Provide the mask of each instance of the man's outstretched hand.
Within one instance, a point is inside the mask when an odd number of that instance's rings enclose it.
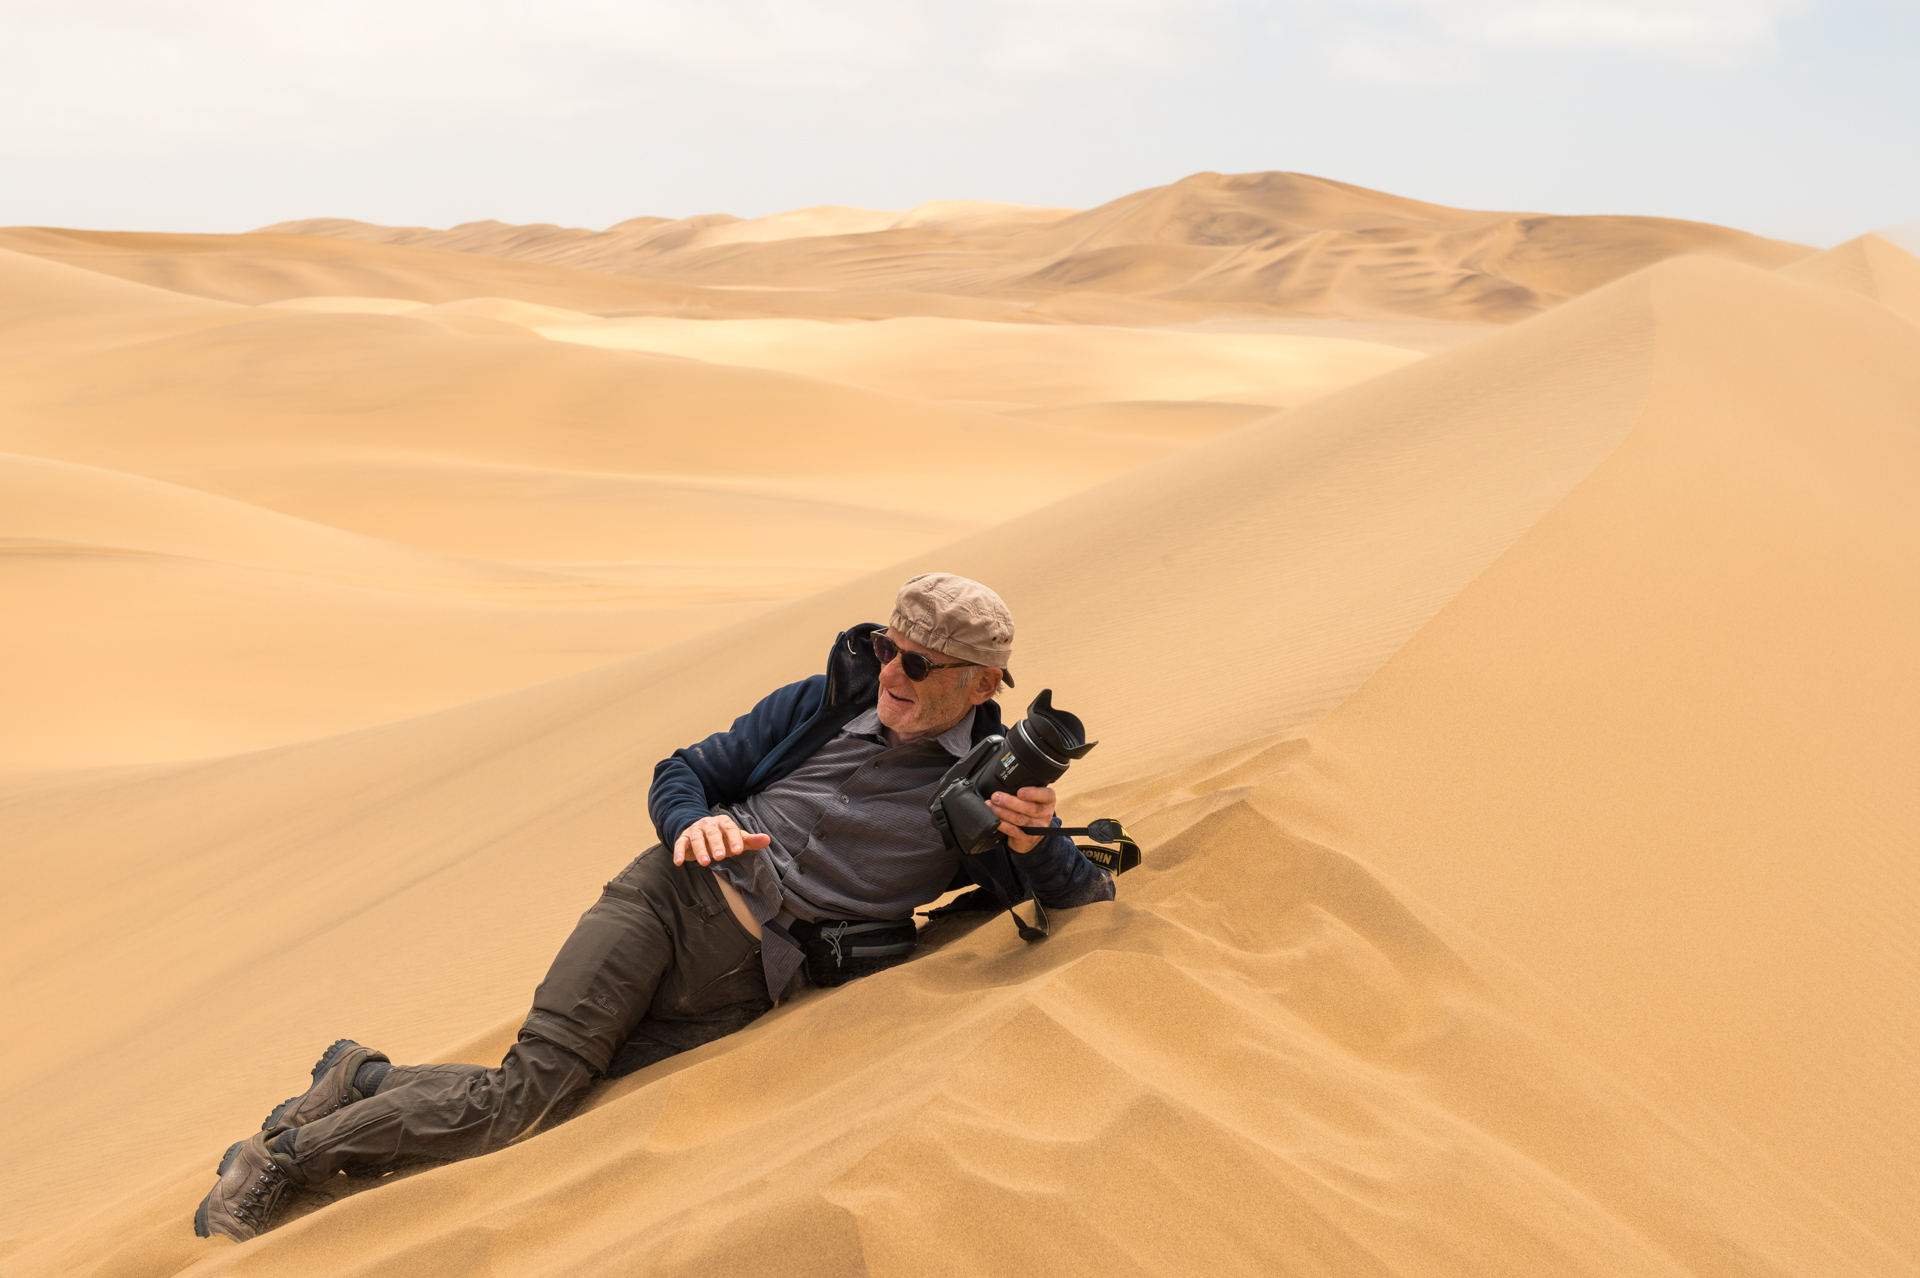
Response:
[[[745,851],[765,848],[770,842],[770,836],[743,832],[731,816],[711,815],[699,820],[686,828],[676,840],[673,851],[674,865],[682,865],[690,855],[703,867],[731,856],[741,856]]]
[[[1017,853],[1030,853],[1041,841],[1041,836],[1024,835],[1017,826],[1048,826],[1055,815],[1056,792],[1048,787],[1022,787],[1016,796],[996,791],[987,801],[989,807],[1000,820],[999,830],[1007,836],[1008,845]]]

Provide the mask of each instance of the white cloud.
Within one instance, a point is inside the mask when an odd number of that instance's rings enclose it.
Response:
[[[742,117],[757,110],[835,112],[864,101],[902,121],[1008,117],[1067,96],[1089,111],[1183,70],[1230,61],[1236,50],[1219,46],[1222,17],[1268,15],[1287,31],[1291,45],[1352,78],[1434,84],[1471,80],[1498,48],[1564,46],[1667,50],[1695,56],[1744,56],[1769,44],[1780,20],[1807,0],[699,0],[76,0],[0,0],[0,153],[43,153],[108,127],[159,139],[221,136],[339,141],[364,128],[449,127],[700,107]]]
[[[1482,75],[1493,60],[1527,51],[1556,49],[1653,55],[1705,63],[1739,63],[1774,51],[1782,19],[1810,7],[1812,0],[1344,0],[1289,0],[1306,38],[1319,41],[1333,70],[1357,79],[1414,84],[1462,84]]]
[[[1428,33],[1402,30],[1378,30],[1361,28],[1344,32],[1327,40],[1326,64],[1337,74],[1364,81],[1411,86],[1437,86],[1469,83],[1481,70],[1481,61],[1471,47],[1434,39]]]
[[[1396,7],[1425,12],[1458,34],[1491,42],[1517,44],[1657,47],[1732,50],[1772,44],[1780,19],[1808,7],[1808,0],[1388,0]]]
[[[38,60],[86,61],[93,40],[130,50],[143,45],[186,50],[231,72],[256,71],[312,76],[384,67],[427,74],[456,61],[478,74],[544,57],[596,59],[618,54],[686,72],[752,77],[758,83],[842,84],[961,72],[1015,79],[1048,79],[1113,68],[1166,68],[1193,49],[1181,36],[1185,17],[1215,0],[798,0],[365,0],[312,3],[243,3],[239,0],[0,0],[0,34],[22,67]]]
[[[1174,71],[1204,51],[1189,34],[1192,16],[1221,0],[540,0],[333,0],[325,4],[236,0],[0,0],[0,127],[0,151],[45,151],[109,126],[160,137],[217,136],[339,140],[362,128],[569,118],[599,112],[669,111],[692,102],[732,113],[793,108],[827,112],[866,98],[906,117],[1016,112],[1029,97],[1088,80],[1117,85]]]
[[[762,211],[824,201],[899,207],[939,194],[1085,204],[1198,169],[1302,168],[1448,202],[1515,208],[1630,203],[1658,209],[1672,202],[1619,190],[1711,188],[1684,215],[1769,220],[1776,233],[1819,238],[1779,209],[1854,200],[1833,222],[1905,220],[1914,208],[1912,166],[1888,163],[1915,130],[1913,0],[1195,0],[0,0],[0,220],[148,226],[250,225],[323,211],[435,224],[485,215],[607,223],[639,212]],[[1698,66],[1779,57],[1794,75],[1716,74],[1708,103]],[[1828,177],[1781,186],[1774,176],[1792,161]],[[1718,214],[1739,198],[1760,213]]]

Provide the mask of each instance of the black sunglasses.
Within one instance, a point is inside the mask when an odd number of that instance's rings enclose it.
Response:
[[[904,651],[883,633],[877,632],[871,636],[872,648],[882,667],[891,663],[896,656],[900,657],[902,671],[913,683],[923,682],[936,670],[972,666],[979,664],[968,662],[933,663],[919,653]]]

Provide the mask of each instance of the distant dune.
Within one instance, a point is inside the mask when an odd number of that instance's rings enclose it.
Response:
[[[948,202],[901,215],[849,209],[811,210],[746,221],[712,215],[684,220],[638,219],[598,233],[556,227],[471,223],[445,231],[380,227],[338,219],[314,219],[262,228],[268,233],[301,233],[443,248],[591,268],[654,280],[844,290],[895,289],[1017,302],[1046,315],[1049,300],[1158,302],[1170,318],[1200,305],[1249,307],[1289,315],[1508,323],[1538,312],[1653,263],[1680,254],[1708,254],[1772,269],[1813,251],[1715,226],[1650,217],[1579,217],[1475,212],[1428,204],[1292,172],[1224,176],[1205,172],[1082,212]]]
[[[1295,175],[1198,176],[1085,212],[952,202],[900,213],[829,207],[757,219],[636,220],[602,233],[476,223],[441,233],[311,222],[236,237],[0,229],[0,875],[0,1003],[17,1045],[0,1059],[0,1268],[9,1277],[554,1275],[1313,1274],[1391,1278],[1916,1278],[1920,1141],[1920,677],[1920,259],[1872,235],[1821,253],[1687,222],[1465,213]],[[605,881],[653,839],[644,802],[653,763],[818,667],[835,633],[885,613],[901,579],[937,568],[993,583],[1018,617],[1014,713],[1048,687],[1101,741],[1061,782],[1065,816],[1122,818],[1146,851],[1113,902],[1060,911],[1043,945],[975,915],[925,925],[914,961],[834,991],[808,990],[739,1033],[595,1088],[577,1115],[490,1157],[305,1191],[264,1236],[238,1247],[191,1232],[216,1160],[344,1034],[410,1062],[498,1059],[554,949]]]
[[[970,201],[933,201],[903,213],[828,205],[745,220],[720,213],[679,220],[638,216],[600,233],[545,224],[520,226],[494,221],[467,223],[446,231],[385,227],[338,218],[307,219],[261,228],[261,232],[325,235],[383,243],[410,244],[613,271],[638,258],[729,244],[768,243],[791,239],[870,234],[911,228],[977,236],[1002,235],[1075,215],[1080,210]]]

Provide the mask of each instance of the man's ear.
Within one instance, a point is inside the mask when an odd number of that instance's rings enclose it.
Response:
[[[976,676],[969,691],[970,704],[977,706],[994,696],[999,689],[1002,681],[1002,670],[994,667],[981,667],[982,674]]]

